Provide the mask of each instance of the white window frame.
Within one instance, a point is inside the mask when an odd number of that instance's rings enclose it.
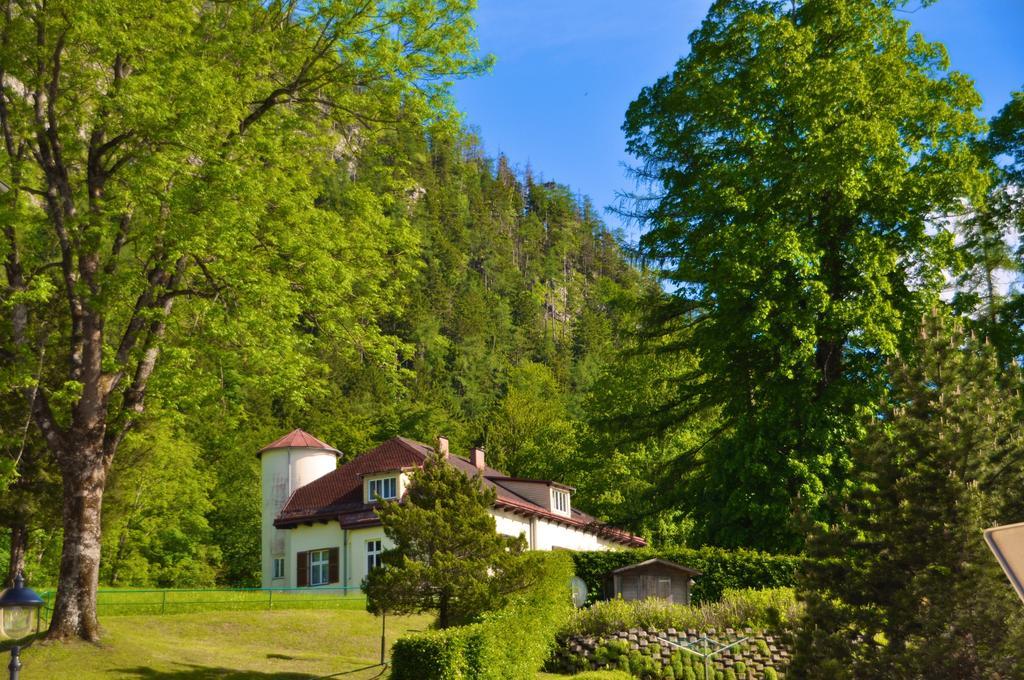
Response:
[[[368,502],[374,502],[380,500],[393,500],[397,497],[398,481],[397,476],[392,476],[368,480],[367,496]]]
[[[568,492],[560,489],[552,489],[553,497],[553,507],[555,511],[562,512],[568,514],[570,511],[570,496]]]
[[[329,583],[330,575],[329,565],[330,561],[330,553],[329,549],[324,549],[320,550],[313,550],[308,552],[308,570],[309,574],[308,583],[311,586],[326,585]]]
[[[366,540],[366,555],[367,573],[381,565],[381,558],[383,551],[383,543],[381,539]]]
[[[272,557],[272,579],[281,579],[285,578],[285,557]]]

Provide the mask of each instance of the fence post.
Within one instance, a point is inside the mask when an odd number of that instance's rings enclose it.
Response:
[[[164,614],[166,610],[167,590],[163,590],[162,593],[161,614]]]
[[[271,588],[268,592],[269,594],[269,598],[268,609],[272,610],[273,604],[273,591]]]

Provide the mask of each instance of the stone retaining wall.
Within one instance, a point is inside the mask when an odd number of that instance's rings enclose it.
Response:
[[[731,644],[745,637],[749,639],[711,658],[710,665],[715,671],[736,670],[738,663],[742,662],[746,670],[742,678],[737,674],[737,680],[764,680],[766,668],[775,669],[778,678],[783,678],[790,659],[790,651],[779,637],[749,629],[739,630],[728,628],[723,631],[711,629],[706,631],[669,629],[665,631],[647,630],[635,628],[604,636],[574,636],[562,642],[548,667],[557,672],[579,672],[584,670],[622,667],[621,656],[637,658],[637,654],[650,659],[653,663],[641,660],[648,670],[639,673],[640,677],[655,678],[674,677],[666,668],[672,665],[673,653],[685,655],[674,645],[697,642],[704,634],[722,644]],[[689,654],[701,669],[697,676],[702,676],[703,659]],[[651,672],[651,666],[660,670]]]

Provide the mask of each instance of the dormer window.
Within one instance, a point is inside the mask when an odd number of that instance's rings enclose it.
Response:
[[[367,498],[369,502],[380,500],[392,500],[397,498],[397,477],[388,477],[368,480]]]
[[[570,497],[569,492],[560,489],[554,488],[552,490],[552,505],[555,512],[566,514],[570,514]]]

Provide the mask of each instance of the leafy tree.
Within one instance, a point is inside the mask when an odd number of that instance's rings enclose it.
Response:
[[[980,147],[992,163],[996,183],[983,205],[976,207],[972,215],[959,223],[960,249],[964,262],[963,270],[957,281],[958,290],[953,306],[968,317],[979,333],[992,339],[1004,361],[1024,355],[1024,297],[1019,288],[1019,277],[1024,268],[1024,254],[1019,241],[1024,227],[1024,93],[1013,93],[1010,102],[992,119],[986,143]]]
[[[634,213],[648,228],[640,241],[645,258],[662,264],[671,301],[651,320],[694,356],[698,364],[673,401],[677,423],[710,411],[721,414],[723,428],[713,442],[678,458],[675,474],[692,479],[665,500],[689,499],[707,541],[774,549],[796,549],[802,541],[793,517],[816,512],[824,498],[844,485],[849,467],[845,442],[857,436],[857,423],[879,396],[881,357],[905,346],[918,317],[935,302],[953,253],[950,235],[927,228],[930,216],[962,210],[963,199],[978,199],[987,184],[971,146],[984,127],[974,112],[980,101],[967,76],[949,70],[944,47],[909,34],[907,22],[896,19],[897,0],[717,0],[690,39],[691,50],[671,74],[644,89],[628,111],[624,127],[629,151],[639,158],[638,179],[650,183],[654,193],[637,201]]]
[[[483,612],[499,607],[508,594],[520,588],[528,576],[522,556],[526,546],[524,537],[508,537],[496,532],[494,519],[489,510],[494,501],[494,491],[484,488],[480,477],[469,477],[449,464],[441,456],[431,456],[413,476],[404,502],[384,502],[377,510],[386,534],[395,546],[383,552],[382,566],[371,571],[364,581],[363,588],[367,595],[367,610],[375,614],[388,613],[402,614],[437,611],[439,628],[467,623]]]
[[[101,579],[109,586],[125,586],[193,587],[214,585],[219,564],[219,554],[212,544],[207,514],[213,509],[208,496],[214,479],[201,473],[199,448],[176,431],[167,417],[156,421],[152,411],[147,414],[148,422],[127,436],[112,467],[104,500],[103,557],[101,564]]]
[[[1021,262],[1011,245],[1019,236],[1021,228],[1018,224],[1016,190],[1002,181],[987,196],[984,205],[974,208],[971,214],[957,221],[955,229],[959,238],[958,250],[962,258],[962,268],[956,279],[956,292],[952,301],[952,308],[965,316],[971,325],[979,334],[992,340],[1005,363],[1024,352],[1024,315],[1024,302],[1013,284],[1021,269]]]
[[[1011,93],[1011,99],[992,120],[988,137],[988,150],[994,158],[1006,158],[1004,169],[1012,180],[1018,187],[1024,184],[1024,90]]]
[[[507,390],[490,420],[487,430],[488,451],[493,457],[492,465],[511,475],[547,479],[564,479],[567,468],[577,447],[573,422],[568,412],[565,396],[552,371],[544,364],[524,363],[510,371]]]
[[[1021,464],[1024,448],[1018,425],[1021,416],[1020,371],[1001,370],[992,347],[964,334],[961,324],[936,313],[925,321],[912,358],[892,362],[891,389],[865,440],[854,449],[855,470],[864,485],[843,499],[838,524],[819,532],[810,549],[821,561],[811,561],[800,589],[808,610],[801,624],[793,676],[804,678],[847,678],[876,677],[973,679],[1024,677],[1018,654],[1024,635],[1019,602],[981,538],[982,528],[1020,517]]]
[[[11,0],[0,17],[0,113],[3,238],[0,253],[4,266],[2,350],[14,368],[12,387],[22,387],[36,424],[61,471],[64,488],[64,547],[50,638],[99,638],[94,601],[99,571],[102,495],[113,456],[145,407],[145,397],[165,348],[194,346],[198,328],[259,364],[276,363],[282,385],[290,368],[297,399],[309,381],[299,357],[308,339],[296,327],[345,340],[352,353],[382,361],[394,356],[394,345],[372,324],[380,307],[369,301],[381,279],[348,267],[346,230],[368,235],[385,223],[386,198],[358,192],[348,195],[347,215],[318,208],[317,172],[336,168],[373,139],[376,127],[414,125],[446,109],[448,80],[486,66],[472,54],[470,0],[450,2],[337,0],[332,2],[81,2],[66,0],[40,3]],[[47,364],[37,380],[31,369],[43,348]],[[372,238],[366,250],[388,250]]]

